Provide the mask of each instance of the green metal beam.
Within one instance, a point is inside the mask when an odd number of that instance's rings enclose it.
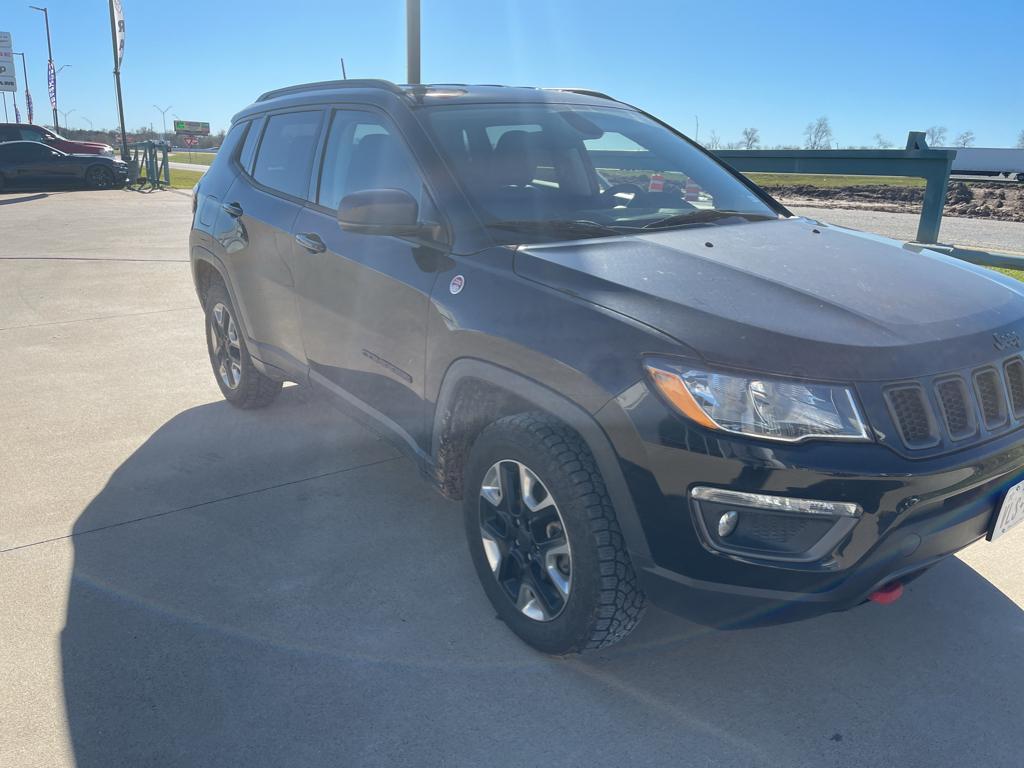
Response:
[[[948,180],[956,150],[940,150],[927,148],[922,132],[910,132],[906,150],[855,149],[841,150],[718,150],[713,153],[736,170],[745,173],[792,173],[842,175],[912,177],[925,179],[926,187],[916,241],[923,244],[937,244]]]

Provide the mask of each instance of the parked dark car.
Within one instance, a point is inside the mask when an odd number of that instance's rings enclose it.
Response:
[[[128,180],[128,166],[123,162],[109,157],[90,154],[68,154],[37,142],[18,141],[0,143],[0,190],[19,187],[56,187],[63,188],[84,186],[95,189],[106,189],[124,186]]]
[[[497,615],[533,647],[558,654],[602,647],[623,638],[638,622],[647,599],[697,621],[726,628],[775,623],[897,598],[906,582],[975,540],[998,537],[1024,516],[1024,296],[1018,282],[945,256],[799,218],[675,130],[640,110],[595,92],[483,86],[398,86],[381,80],[301,85],[267,93],[237,115],[216,160],[195,189],[191,260],[214,372],[226,400],[243,409],[269,405],[285,380],[320,386],[356,415],[389,433],[445,496],[462,501],[470,554]]]
[[[0,123],[0,142],[17,141],[31,141],[43,143],[52,148],[71,154],[95,154],[113,157],[114,151],[110,145],[104,143],[80,141],[68,139],[45,127],[32,124],[8,123]]]

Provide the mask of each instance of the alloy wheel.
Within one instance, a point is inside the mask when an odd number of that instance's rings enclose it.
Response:
[[[88,170],[87,179],[90,185],[97,189],[105,189],[113,186],[113,177],[111,173],[104,168],[100,167],[94,167]]]
[[[561,614],[567,604],[572,584],[572,559],[564,522],[554,498],[536,474],[522,463],[514,460],[505,460],[494,463],[485,474],[480,492],[479,506],[481,539],[488,563],[495,578],[507,597],[523,615],[537,621],[549,621]]]
[[[225,304],[218,302],[213,308],[210,317],[210,332],[211,354],[215,367],[222,382],[227,388],[234,390],[238,388],[241,378],[241,347],[237,327],[229,309]]]

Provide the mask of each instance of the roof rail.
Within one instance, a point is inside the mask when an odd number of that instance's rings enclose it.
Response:
[[[618,100],[605,93],[596,90],[572,87],[549,87],[542,90],[560,91],[563,92],[568,92],[614,101],[618,101]]]
[[[309,91],[339,88],[375,88],[389,91],[401,95],[405,93],[399,86],[390,81],[382,79],[349,79],[345,80],[322,81],[289,86],[265,92],[256,101],[261,102],[281,96]]]

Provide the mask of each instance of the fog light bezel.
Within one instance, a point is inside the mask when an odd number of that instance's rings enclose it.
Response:
[[[807,563],[824,559],[856,525],[863,513],[862,507],[857,503],[809,499],[771,494],[740,491],[717,487],[699,485],[691,488],[689,494],[691,514],[703,546],[715,554],[743,557],[745,559],[780,562]],[[816,527],[826,520],[833,523],[812,545],[799,552],[778,552],[751,546],[738,546],[727,537],[718,536],[710,529],[701,506],[702,503],[724,507],[721,511],[708,509],[712,517],[723,514],[727,511],[736,511],[741,522],[746,514],[762,514],[800,518],[816,522]]]

